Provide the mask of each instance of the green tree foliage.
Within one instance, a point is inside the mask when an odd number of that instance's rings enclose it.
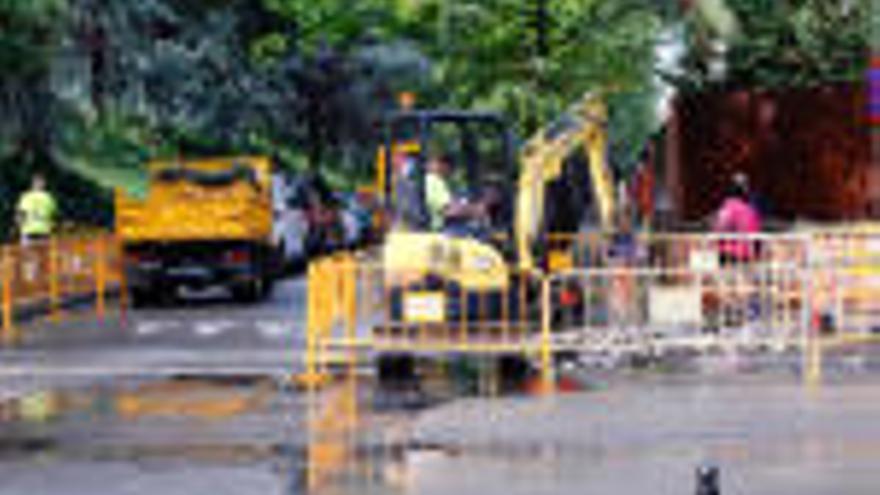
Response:
[[[62,48],[69,11],[67,3],[62,0],[34,0],[30,1],[2,0],[0,4],[0,79],[0,114],[4,115],[0,128],[0,239],[8,238],[13,232],[14,207],[20,192],[27,187],[31,176],[37,172],[45,174],[60,198],[60,208],[64,218],[70,221],[108,224],[109,197],[78,175],[58,167],[59,157],[56,146],[63,125],[68,122],[65,107],[52,89],[50,75],[53,63]]]
[[[700,11],[695,12],[690,21],[690,49],[685,77],[674,82],[687,90],[697,91],[712,87],[757,87],[812,86],[833,81],[853,81],[862,78],[868,62],[871,28],[872,0],[726,0],[724,7],[735,21],[736,28],[725,33],[709,32],[702,28]],[[712,75],[708,64],[713,58],[725,66],[723,74]],[[712,41],[724,41],[727,47],[726,53],[718,53],[716,42],[714,53]]]
[[[0,112],[0,165],[3,217],[32,169],[73,171],[107,185],[125,185],[136,189],[144,160],[178,154],[270,153],[291,167],[313,166],[348,183],[370,176],[380,120],[402,91],[416,92],[420,106],[484,109],[505,112],[523,137],[537,130],[586,90],[607,93],[612,113],[612,154],[615,165],[625,169],[656,127],[657,39],[678,32],[687,48],[682,70],[664,75],[682,90],[702,90],[710,87],[802,85],[863,77],[870,24],[870,0],[143,0],[0,0]],[[80,196],[107,197],[91,192]]]
[[[63,0],[34,0],[30,1],[0,0],[0,23],[3,29],[0,38],[0,62],[4,69],[3,78],[31,76],[36,75],[45,70],[51,54],[55,48],[61,31],[56,19],[64,13],[66,4]]]
[[[60,0],[37,0],[29,3],[13,0],[0,0],[0,65],[3,69],[0,73],[0,112],[4,117],[4,123],[0,128],[0,156],[27,152],[26,148],[34,148],[49,139],[51,116],[55,102],[49,92],[47,76],[50,63],[59,43],[62,33],[56,19],[63,15],[65,4]]]
[[[652,85],[653,48],[657,37],[671,11],[671,4],[650,1],[560,0],[544,2],[545,18],[539,18],[541,0],[454,1],[422,1],[421,24],[427,25],[436,18],[437,28],[429,30],[419,39],[436,65],[435,78],[445,94],[445,102],[454,106],[487,108],[502,111],[512,119],[520,135],[527,136],[559,114],[567,105],[587,91],[607,93],[611,104],[613,151],[619,163],[630,162],[653,127],[654,92]]]
[[[288,17],[297,27],[299,48],[306,58],[327,49],[350,65],[364,45],[383,63],[366,65],[373,68],[400,66],[400,56],[416,58],[419,53],[430,63],[402,64],[413,69],[407,79],[400,70],[372,70],[374,102],[381,102],[375,110],[386,109],[393,100],[393,92],[405,89],[418,92],[420,105],[499,110],[508,115],[522,136],[527,136],[554,117],[572,101],[588,90],[627,94],[625,98],[612,98],[615,120],[628,120],[615,135],[615,149],[635,154],[652,126],[654,99],[651,75],[655,37],[675,8],[671,2],[588,0],[546,0],[543,23],[537,19],[540,0],[453,0],[375,0],[356,2],[329,0],[318,3],[302,0],[264,0],[268,10]],[[369,115],[375,119],[374,109],[347,105],[348,116]],[[335,79],[346,79],[346,85],[359,80],[350,73]],[[546,51],[540,50],[539,36],[545,40]],[[334,142],[333,136],[326,136],[321,141]],[[319,108],[308,115],[323,113]],[[399,51],[402,45],[410,51]]]

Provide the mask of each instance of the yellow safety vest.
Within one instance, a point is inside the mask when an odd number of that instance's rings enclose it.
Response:
[[[50,235],[53,229],[56,210],[56,205],[54,200],[50,194],[44,191],[30,191],[21,196],[18,206],[18,211],[23,215],[23,220],[21,228],[24,235]]]
[[[442,177],[434,173],[428,173],[425,177],[425,199],[430,217],[432,230],[438,230],[443,227],[444,217],[444,211],[446,207],[453,199],[446,180]]]

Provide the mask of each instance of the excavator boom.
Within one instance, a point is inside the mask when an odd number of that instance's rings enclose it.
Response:
[[[594,93],[588,93],[583,97],[549,127],[541,130],[526,143],[521,154],[521,172],[519,178],[514,232],[520,269],[529,270],[536,266],[533,249],[536,240],[545,224],[545,199],[548,183],[561,177],[565,160],[577,147],[583,147],[589,164],[589,173],[599,217],[603,230],[612,226],[615,211],[613,182],[607,160],[607,109],[602,99]]]

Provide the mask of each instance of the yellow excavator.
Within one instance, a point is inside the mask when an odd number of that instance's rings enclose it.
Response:
[[[614,187],[607,156],[608,141],[607,132],[608,112],[603,100],[594,94],[587,94],[550,127],[537,133],[524,146],[520,155],[521,169],[518,186],[516,226],[514,230],[519,264],[519,268],[528,270],[538,266],[535,256],[535,245],[541,234],[552,233],[552,218],[548,218],[548,202],[561,199],[578,202],[571,213],[577,215],[576,220],[584,220],[587,201],[586,197],[550,198],[547,193],[550,185],[570,178],[565,172],[566,161],[577,148],[583,148],[590,185],[594,207],[592,212],[602,231],[612,230],[617,207],[614,201]],[[549,252],[545,256],[545,267],[552,270],[551,257],[553,253]]]
[[[396,217],[382,247],[382,263],[386,284],[392,287],[392,317],[402,324],[430,324],[498,317],[485,306],[506,306],[506,314],[516,313],[504,294],[531,291],[523,280],[553,268],[547,261],[553,257],[547,238],[558,229],[574,233],[589,215],[595,228],[612,229],[615,207],[613,181],[607,159],[607,109],[601,97],[590,92],[569,108],[560,118],[530,138],[514,157],[512,132],[502,117],[493,113],[428,110],[408,110],[391,114],[385,122],[384,195]],[[456,228],[448,222],[443,230],[430,230],[425,203],[426,150],[436,148],[439,140],[446,151],[459,141],[450,179],[462,202],[473,202],[489,188],[516,192],[515,198],[503,198],[492,217],[475,228]],[[460,301],[487,301],[479,311],[465,309]],[[563,243],[554,243],[553,249],[571,249]]]

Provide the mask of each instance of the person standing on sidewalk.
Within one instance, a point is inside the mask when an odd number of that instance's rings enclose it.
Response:
[[[54,198],[46,189],[46,180],[41,174],[35,174],[32,180],[31,188],[20,197],[17,206],[17,221],[22,243],[28,244],[48,239],[53,232],[57,206]]]
[[[726,197],[719,209],[714,221],[713,230],[723,236],[719,244],[722,265],[729,265],[751,261],[758,253],[757,243],[748,238],[760,232],[762,228],[762,221],[761,214],[751,202],[747,179],[741,174],[737,174],[732,181]]]
[[[721,309],[722,322],[727,326],[737,326],[756,317],[760,311],[760,282],[750,270],[750,265],[760,257],[762,250],[760,240],[755,237],[762,229],[761,215],[751,202],[747,182],[743,174],[734,177],[727,195],[716,216],[714,230],[720,237],[718,241],[721,265],[729,271],[730,278],[728,282],[734,288]]]

